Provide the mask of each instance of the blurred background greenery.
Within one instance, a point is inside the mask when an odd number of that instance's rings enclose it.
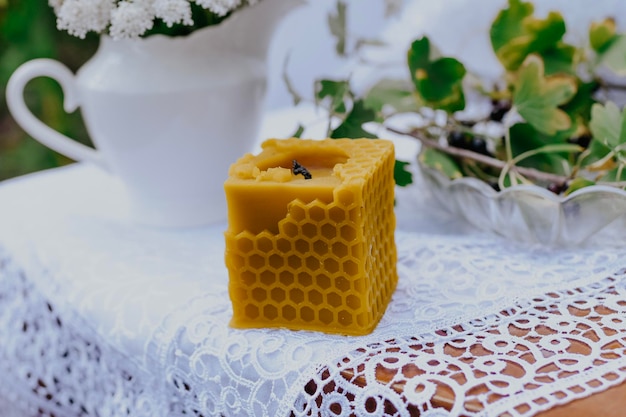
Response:
[[[85,39],[76,38],[56,29],[56,18],[52,9],[45,0],[0,0],[0,180],[67,164],[70,160],[36,142],[17,125],[9,113],[6,102],[5,89],[11,74],[21,64],[34,58],[50,58],[58,60],[66,65],[74,72],[95,52],[99,38],[93,34]],[[90,144],[89,138],[78,111],[68,115],[63,111],[61,87],[55,82],[46,78],[39,78],[29,83],[25,92],[26,102],[35,115],[52,128],[85,144]]]

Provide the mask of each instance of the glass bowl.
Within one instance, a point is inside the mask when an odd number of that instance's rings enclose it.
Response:
[[[463,219],[479,229],[520,241],[538,243],[553,246],[569,246],[604,243],[626,245],[626,191],[614,187],[597,185],[580,189],[567,196],[559,196],[543,188],[533,185],[519,185],[497,192],[489,185],[475,178],[466,177],[452,180],[439,171],[417,163],[424,185],[431,194],[434,202],[454,216]]]

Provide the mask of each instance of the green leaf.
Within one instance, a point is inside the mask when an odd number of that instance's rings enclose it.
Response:
[[[580,119],[587,126],[591,116],[591,107],[597,101],[592,97],[599,85],[597,81],[583,82],[582,80],[578,80],[576,95],[568,102],[561,106],[561,109],[567,113],[572,120]]]
[[[544,61],[545,67],[545,73],[549,75],[561,73],[575,75],[575,69],[573,64],[577,51],[575,47],[559,42],[556,47],[547,49],[541,52],[541,55]]]
[[[622,143],[626,142],[626,129],[623,128],[626,122],[625,111],[622,113],[614,102],[608,102],[604,105],[597,103],[592,106],[591,114],[590,129],[593,135],[594,139],[600,142],[609,148],[613,149]]]
[[[555,135],[546,135],[538,131],[527,123],[518,123],[510,127],[509,131],[511,147],[511,152],[515,158],[534,149],[544,148],[550,146],[565,144],[567,139],[570,135],[569,131],[560,132]],[[519,162],[518,165],[537,169],[541,171],[566,175],[570,173],[566,171],[565,167],[570,165],[569,160],[570,151],[559,152],[539,153],[526,158]]]
[[[546,61],[546,67],[549,74],[556,70],[572,73],[574,69],[573,65],[574,49],[570,46],[563,43],[562,38],[566,31],[565,23],[561,13],[551,11],[545,19],[538,19],[533,16],[534,8],[531,3],[518,0],[509,0],[508,8],[501,10],[490,28],[490,38],[493,49],[497,57],[507,70],[514,71],[520,67],[528,55],[535,53],[540,54]]]
[[[568,187],[563,195],[567,196],[580,189],[590,186],[595,185],[595,182],[581,177],[577,177],[568,183]]]
[[[622,112],[614,102],[608,102],[604,105],[597,103],[592,106],[591,115],[590,128],[593,138],[588,151],[589,155],[583,160],[581,164],[591,171],[607,171],[613,169],[616,164],[616,160],[622,160],[626,158],[626,149],[624,149],[626,142],[626,108]]]
[[[386,79],[382,79],[375,84],[366,94],[364,98],[364,102],[365,106],[370,108],[381,114],[387,107],[391,108],[394,112],[416,112],[419,107],[416,101],[410,86],[405,80]]]
[[[412,173],[409,171],[407,169],[410,164],[411,163],[407,162],[396,160],[394,167],[394,177],[395,183],[399,186],[407,186],[413,182]]]
[[[599,22],[592,22],[589,31],[589,39],[591,48],[598,53],[603,53],[616,38],[616,26],[614,18],[607,18]]]
[[[362,125],[376,120],[377,115],[375,111],[365,106],[362,100],[356,100],[351,111],[337,128],[331,132],[330,137],[335,139],[342,138],[351,138],[355,139],[360,138],[376,138],[376,136],[363,129]]]
[[[495,52],[499,51],[508,44],[511,40],[524,36],[526,32],[523,23],[524,19],[532,15],[534,11],[534,6],[530,3],[524,2],[517,0],[510,0],[508,8],[501,10],[492,24],[490,31],[490,38],[492,46]]]
[[[509,131],[512,154],[514,158],[519,156],[534,149],[542,148],[548,145],[563,144],[569,135],[563,133],[556,135],[545,135],[538,131],[531,125],[527,123],[519,123],[512,126]],[[558,174],[566,174],[564,168],[564,164],[568,164],[568,152],[555,152],[553,153],[540,153],[524,159],[518,163],[518,165],[537,169],[546,172],[550,172]]]
[[[537,130],[548,135],[552,135],[561,130],[565,130],[571,128],[571,120],[568,115],[558,107],[574,97],[577,87],[575,79],[571,76],[561,75],[545,76],[543,62],[537,55],[530,55],[526,60],[521,68],[515,84],[515,90],[513,96],[514,105],[521,116]]]
[[[342,114],[346,112],[346,99],[351,96],[349,81],[343,80],[338,81],[330,80],[320,80],[316,82],[316,104],[318,104],[322,101],[328,98],[330,101],[330,112]]]
[[[419,155],[419,160],[423,165],[437,170],[441,172],[451,179],[461,178],[463,175],[458,163],[450,156],[442,152],[432,148],[424,148]]]
[[[462,63],[451,57],[434,58],[431,56],[432,50],[430,41],[426,36],[413,42],[408,52],[408,65],[411,73],[411,77],[419,96],[429,107],[454,112],[465,108],[465,99],[462,87],[462,81],[467,71]]]
[[[611,148],[608,147],[600,141],[596,139],[592,139],[587,149],[587,153],[583,160],[579,162],[581,166],[590,171],[601,171],[609,169],[615,165],[614,158],[606,159],[607,155],[611,152]]]
[[[346,39],[347,35],[346,24],[346,14],[347,6],[345,2],[338,0],[336,4],[336,14],[332,13],[328,15],[328,23],[331,34],[335,37],[335,47],[336,51],[339,56],[346,56]]]
[[[626,76],[626,35],[620,35],[615,37],[610,43],[610,44],[600,55],[598,59],[600,64],[604,65],[617,75],[622,76]]]

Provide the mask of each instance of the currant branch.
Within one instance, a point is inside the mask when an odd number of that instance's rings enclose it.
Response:
[[[494,168],[500,171],[507,169],[511,172],[514,172],[531,179],[553,183],[563,184],[571,180],[571,177],[546,172],[531,168],[514,165],[515,166],[508,166],[507,162],[496,158],[465,149],[444,145],[433,139],[428,138],[422,133],[420,129],[415,129],[408,131],[404,131],[388,126],[384,127],[392,133],[411,137],[420,141],[422,145],[435,149],[452,156],[467,160],[471,160]]]

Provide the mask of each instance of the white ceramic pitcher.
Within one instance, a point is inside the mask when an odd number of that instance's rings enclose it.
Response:
[[[303,4],[304,0],[263,0],[257,4],[240,10],[220,25],[207,27],[184,37],[151,36],[144,39],[115,40],[103,35],[97,53],[75,74],[58,62],[44,58],[28,62],[15,71],[7,86],[7,103],[12,115],[27,133],[45,145],[75,160],[94,163],[121,178],[127,189],[133,218],[139,223],[167,227],[187,227],[212,223],[227,218],[223,186],[229,165],[245,152],[250,152],[257,138],[266,87],[266,53],[276,25],[291,9]],[[23,90],[28,81],[39,76],[51,77],[61,84],[65,95],[64,106],[69,113],[79,107],[95,149],[83,145],[55,131],[33,116],[24,103]]]

